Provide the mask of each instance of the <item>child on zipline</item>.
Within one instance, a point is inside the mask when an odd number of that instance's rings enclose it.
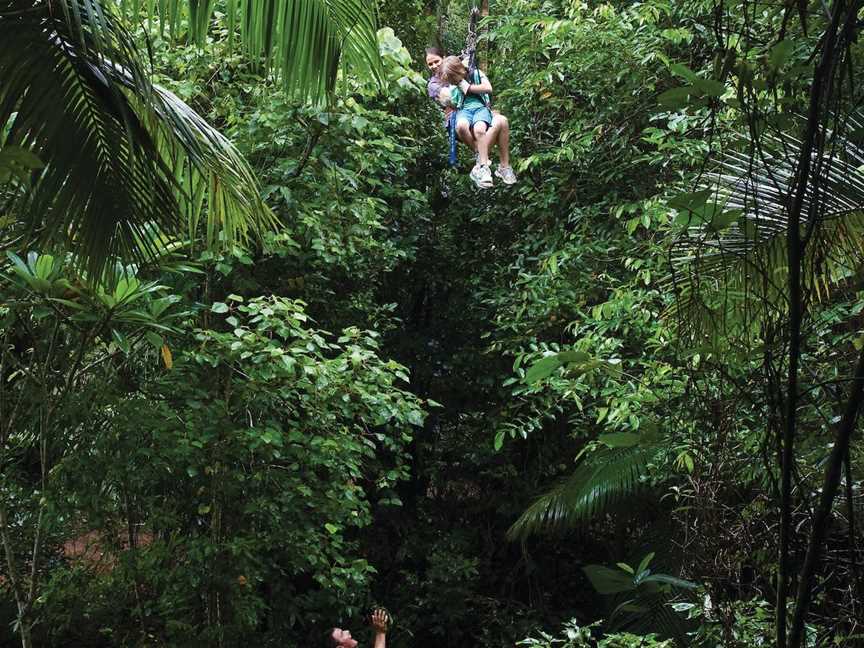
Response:
[[[508,185],[516,184],[517,179],[509,163],[509,124],[507,118],[499,114],[493,116],[483,96],[492,94],[492,86],[485,74],[478,70],[479,83],[472,83],[468,76],[468,69],[457,56],[448,56],[442,60],[436,74],[442,82],[452,87],[441,87],[439,99],[445,105],[449,99],[449,104],[457,108],[456,121],[456,132],[459,138],[477,151],[477,162],[469,175],[479,189],[493,187],[492,173],[490,169],[491,162],[489,156],[490,149],[497,143],[499,152],[499,164],[494,174]]]

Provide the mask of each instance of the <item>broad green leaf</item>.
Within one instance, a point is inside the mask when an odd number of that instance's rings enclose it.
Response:
[[[581,351],[565,351],[557,354],[557,356],[562,363],[575,363],[586,362],[592,358],[588,353]]]
[[[44,164],[39,157],[29,150],[18,146],[8,145],[0,149],[0,168],[5,164],[14,164],[19,165],[27,169],[39,169],[44,168]]]
[[[631,577],[618,570],[614,570],[604,566],[594,564],[583,567],[583,570],[594,588],[598,593],[606,595],[619,593],[634,590],[636,587]]]
[[[657,99],[658,103],[668,108],[675,109],[680,109],[687,105],[688,101],[695,91],[691,86],[683,86],[668,90],[660,94]]]
[[[703,94],[713,97],[721,97],[726,91],[726,87],[722,82],[712,79],[705,79],[699,78],[694,82],[694,86]]]
[[[525,383],[532,384],[548,377],[563,365],[571,363],[584,363],[591,359],[590,355],[584,352],[571,350],[558,353],[544,357],[532,364],[526,373],[524,380]]]
[[[152,331],[147,331],[144,335],[147,340],[155,349],[160,350],[164,342],[163,337]]]
[[[688,67],[680,63],[676,63],[669,66],[671,72],[683,78],[691,84],[697,83],[700,79],[696,73]]]
[[[701,191],[680,193],[670,198],[668,202],[669,206],[678,210],[691,211],[703,207],[712,193],[711,189],[699,190]]]
[[[781,40],[770,48],[768,56],[768,61],[770,66],[776,69],[781,67],[790,57],[794,49],[793,41],[787,40]]]
[[[504,440],[505,436],[505,430],[501,430],[496,433],[494,440],[494,447],[495,451],[499,451],[503,445]]]
[[[527,384],[535,383],[548,377],[557,369],[562,365],[556,354],[543,358],[533,363],[526,373],[524,380]]]
[[[734,209],[730,210],[726,210],[714,215],[710,221],[710,226],[712,230],[718,231],[722,230],[734,223],[742,216],[744,210],[738,209]]]
[[[598,438],[599,441],[610,448],[626,448],[635,446],[639,444],[641,438],[639,434],[627,432],[620,433],[613,433],[601,435]]]

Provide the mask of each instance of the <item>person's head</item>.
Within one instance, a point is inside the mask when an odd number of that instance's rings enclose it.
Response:
[[[326,637],[325,644],[328,648],[356,648],[358,642],[352,638],[350,631],[334,627],[329,630]]]
[[[441,80],[451,85],[455,85],[467,78],[468,70],[458,56],[446,56],[440,64],[438,75]]]
[[[425,50],[426,56],[426,65],[433,75],[437,73],[442,62],[445,57],[443,50],[441,48],[433,46],[428,48]]]

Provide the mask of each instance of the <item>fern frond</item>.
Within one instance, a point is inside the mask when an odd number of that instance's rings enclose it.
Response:
[[[235,241],[272,224],[272,216],[260,200],[258,186],[247,163],[223,137],[173,95],[149,83],[133,40],[109,7],[92,0],[71,0],[49,3],[8,0],[0,4],[0,123],[8,127],[5,135],[0,131],[0,146],[17,146],[33,152],[45,165],[35,176],[31,190],[17,197],[9,208],[28,235],[28,244],[61,245],[72,250],[96,277],[110,258],[151,258],[159,252],[148,245],[148,228],[155,227],[168,234],[184,233],[181,205],[191,227],[195,226],[208,191],[208,232],[212,242],[223,232],[227,241]]]
[[[280,76],[287,90],[301,99],[319,102],[334,90],[340,62],[359,72],[369,74],[380,81],[383,77],[377,38],[377,6],[374,0],[231,0],[226,3],[224,21],[232,37],[236,28],[248,56],[255,61],[263,61]],[[202,45],[215,15],[216,3],[212,0],[165,0],[158,3],[148,3],[149,18],[157,17],[174,32],[188,19],[193,39]],[[130,12],[140,8],[140,2],[123,4]]]
[[[676,321],[683,332],[718,339],[754,330],[767,320],[782,316],[787,311],[786,288],[788,273],[785,238],[788,225],[788,203],[793,187],[801,142],[789,136],[775,137],[763,136],[758,154],[730,153],[721,161],[718,171],[709,177],[713,198],[726,211],[741,210],[736,222],[718,231],[710,222],[688,228],[672,250],[678,301],[665,314]],[[864,150],[846,134],[861,131],[861,116],[849,121],[844,131],[828,133],[827,154],[814,162],[802,210],[802,237],[808,240],[801,269],[807,300],[826,300],[835,287],[856,274],[864,261]]]
[[[572,527],[591,520],[622,500],[636,492],[649,462],[657,455],[657,446],[638,446],[600,450],[586,457],[573,473],[553,489],[539,497],[519,518],[508,531],[507,536],[511,540],[524,538],[538,532]]]
[[[665,593],[637,596],[632,600],[643,610],[638,612],[623,612],[610,621],[608,630],[614,632],[625,631],[640,635],[655,634],[664,639],[673,639],[677,646],[687,646],[689,638],[688,633],[694,630],[694,623],[683,614],[675,612],[670,605],[673,601],[682,597],[680,593],[671,592]]]

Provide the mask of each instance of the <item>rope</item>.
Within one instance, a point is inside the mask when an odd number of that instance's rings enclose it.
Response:
[[[480,14],[480,10],[475,4],[471,10],[468,23],[468,32],[466,38],[465,45],[460,56],[461,60],[467,58],[469,62],[468,67],[469,75],[473,73],[476,68],[476,51],[478,38],[477,29],[477,24]]]
[[[477,71],[476,52],[478,41],[477,25],[482,11],[478,8],[475,0],[470,11],[465,46],[460,55],[461,60],[468,59],[468,71],[469,79],[474,79]],[[447,126],[449,145],[448,163],[452,168],[458,165],[457,154],[456,111],[452,111],[448,117]],[[484,103],[489,106],[488,98],[484,95]],[[479,82],[479,74],[477,76],[476,82]]]

